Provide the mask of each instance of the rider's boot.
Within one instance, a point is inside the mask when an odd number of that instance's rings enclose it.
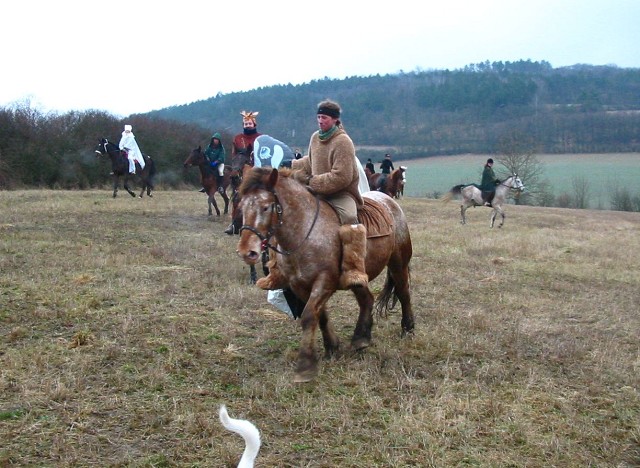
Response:
[[[266,276],[257,280],[256,285],[262,289],[266,290],[270,290],[283,289],[288,285],[286,278],[282,273],[278,266],[276,259],[276,254],[272,255],[267,263],[267,266],[269,270],[269,274]]]
[[[224,193],[224,186],[223,188],[224,177],[219,175],[216,176],[217,186],[218,187],[217,191],[222,194]]]
[[[341,269],[340,286],[341,289],[348,289],[352,287],[366,287],[368,284],[368,277],[365,266],[366,252],[367,243],[365,226],[361,224],[340,225],[339,233],[342,244],[343,254]]]

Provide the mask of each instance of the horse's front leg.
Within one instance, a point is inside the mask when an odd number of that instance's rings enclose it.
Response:
[[[494,226],[495,221],[497,213],[498,213],[498,208],[496,207],[494,207],[490,218],[490,228],[493,228]]]
[[[324,330],[329,330],[330,325],[327,313],[323,310],[327,302],[333,291],[322,288],[313,287],[314,291],[307,302],[300,319],[302,330],[302,336],[299,350],[294,382],[298,383],[309,382],[317,375],[318,369],[318,359],[315,348],[315,337],[316,331],[322,319],[322,326]]]
[[[500,229],[504,224],[506,215],[504,211],[501,207],[497,207],[497,209],[501,217],[501,220],[499,225],[498,226]]]
[[[224,201],[224,213],[225,215],[228,214],[229,210],[229,204],[230,200],[225,190],[221,194],[222,197]]]
[[[340,348],[340,341],[338,336],[336,333],[332,323],[329,319],[329,316],[326,307],[322,307],[319,318],[319,323],[323,338],[323,343],[325,351],[325,358],[328,359],[334,356],[336,356]]]
[[[359,305],[359,314],[355,329],[351,340],[352,348],[355,350],[361,350],[367,348],[371,342],[371,335],[373,324],[373,317],[372,312],[374,301],[373,295],[372,294],[368,287],[355,287],[350,290],[354,293]]]
[[[118,190],[119,182],[118,176],[114,175],[113,180],[113,198],[116,198]]]
[[[209,197],[209,216],[213,215],[212,214],[212,205],[215,210],[217,216],[220,216],[220,211],[217,205],[215,198],[215,193],[217,192],[212,192],[212,193]]]
[[[461,224],[466,224],[466,218],[465,213],[467,208],[466,204],[461,204],[460,210],[461,212]]]
[[[207,201],[208,207],[208,216],[212,216],[212,195],[208,195]]]
[[[130,189],[128,184],[129,180],[129,176],[127,175],[124,180],[124,184],[123,184],[125,189],[131,196],[135,198],[135,193]]]

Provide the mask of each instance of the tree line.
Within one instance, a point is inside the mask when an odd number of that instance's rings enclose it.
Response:
[[[191,150],[199,145],[206,146],[212,135],[209,130],[194,124],[147,117],[143,115],[135,115],[122,119],[103,111],[73,111],[62,114],[46,113],[32,107],[28,101],[0,109],[0,189],[33,187],[73,189],[84,189],[111,184],[111,165],[109,160],[97,157],[95,150],[101,137],[118,144],[125,124],[131,124],[142,152],[154,158],[158,171],[155,180],[157,185],[167,188],[178,188],[190,184],[199,184],[199,171],[184,169],[183,164]],[[223,141],[228,148],[232,136],[227,132],[223,132]]]
[[[199,184],[198,170],[185,170],[182,165],[190,150],[199,145],[206,145],[214,132],[219,132],[229,153],[232,135],[241,131],[240,110],[260,111],[257,129],[304,151],[310,135],[316,128],[315,105],[327,97],[337,100],[343,107],[342,120],[357,146],[359,159],[377,158],[390,150],[396,159],[409,159],[434,155],[470,153],[519,155],[518,161],[527,161],[535,153],[640,152],[640,70],[582,65],[555,69],[545,62],[518,61],[474,64],[459,70],[419,71],[382,76],[352,77],[340,80],[325,78],[302,85],[283,85],[261,88],[241,93],[220,94],[205,100],[121,119],[101,110],[43,113],[26,102],[0,109],[0,188],[38,187],[82,189],[110,184],[110,163],[96,157],[94,150],[101,137],[118,142],[125,123],[132,124],[141,150],[155,159],[158,170],[156,182],[160,187],[173,188]],[[623,190],[617,198],[621,207],[636,205],[638,201]]]
[[[315,130],[315,105],[324,98],[332,98],[343,106],[343,122],[356,144],[364,148],[358,152],[361,158],[376,157],[385,152],[384,147],[392,149],[397,157],[407,159],[436,155],[471,153],[495,153],[502,139],[513,132],[531,136],[535,143],[534,151],[551,154],[559,153],[638,152],[640,146],[640,69],[624,69],[613,66],[579,65],[554,69],[548,62],[534,62],[528,60],[513,62],[486,62],[451,71],[445,70],[402,72],[393,75],[314,80],[307,84],[270,86],[240,93],[220,94],[200,101],[150,112],[147,116],[195,123],[204,127],[222,129],[235,126],[241,109],[260,111],[259,130],[294,146],[307,147],[309,135]],[[380,149],[367,150],[372,146]]]

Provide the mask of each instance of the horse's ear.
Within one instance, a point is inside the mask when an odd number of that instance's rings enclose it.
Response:
[[[268,183],[269,187],[271,188],[275,187],[276,182],[277,184],[278,176],[278,170],[275,168],[273,168],[269,176]]]

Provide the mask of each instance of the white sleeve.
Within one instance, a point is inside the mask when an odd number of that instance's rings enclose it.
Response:
[[[369,183],[365,172],[360,162],[357,157],[355,157],[356,163],[358,169],[359,179],[358,188],[361,195],[365,192],[370,191]]]

